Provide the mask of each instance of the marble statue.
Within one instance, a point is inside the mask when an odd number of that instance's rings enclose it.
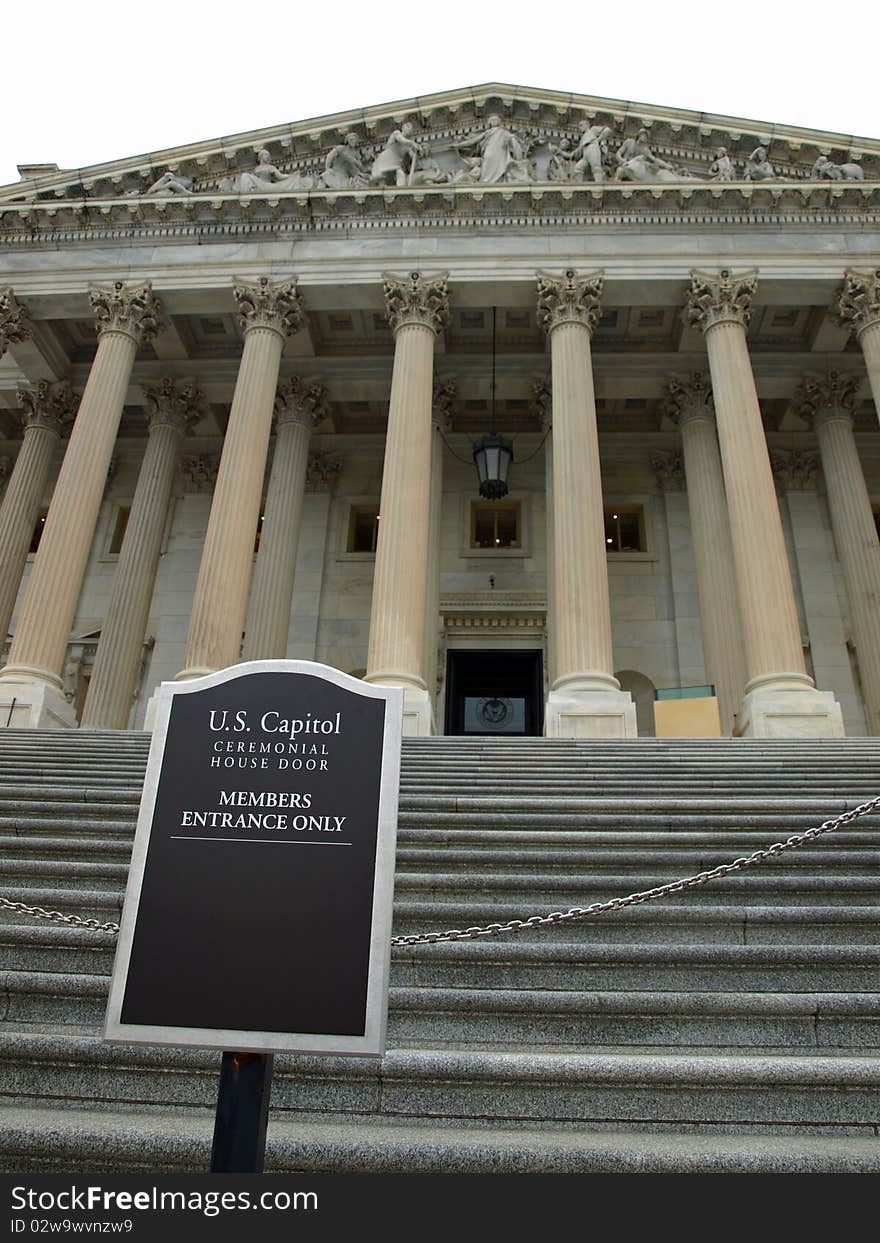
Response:
[[[862,167],[854,162],[843,163],[838,165],[829,160],[826,156],[820,155],[813,164],[810,176],[812,180],[864,180],[864,173]]]
[[[503,125],[500,115],[493,114],[488,117],[486,130],[458,143],[455,148],[459,153],[470,148],[478,147],[481,157],[480,179],[481,184],[510,183],[523,183],[530,180],[526,151],[517,136]]]
[[[237,193],[276,192],[311,189],[314,185],[314,179],[296,173],[287,175],[278,170],[271,162],[270,152],[264,149],[257,152],[257,161],[253,170],[222,179],[219,184],[219,189],[223,192]]]
[[[708,171],[710,180],[719,181],[731,181],[735,179],[735,166],[725,147],[718,147],[715,152],[714,160],[710,165]]]
[[[759,145],[747,159],[745,173],[745,180],[752,181],[769,180],[775,177],[774,169],[767,159],[767,151],[765,147]]]
[[[599,183],[606,181],[604,164],[607,154],[607,142],[611,135],[611,127],[596,125],[590,127],[586,121],[580,121],[579,126],[581,135],[574,152],[572,174],[575,179],[590,180]]]
[[[324,170],[318,182],[321,186],[331,189],[339,189],[351,187],[364,187],[369,184],[370,169],[363,161],[358,150],[358,136],[350,131],[345,137],[343,142],[333,147],[326,156]]]
[[[452,174],[451,179],[452,184],[479,184],[482,179],[482,157],[478,156],[470,157],[460,156],[466,167]]]
[[[547,171],[548,180],[556,182],[569,182],[572,177],[572,168],[573,152],[570,140],[562,137],[558,145],[552,143],[548,144],[550,156]]]
[[[636,138],[628,138],[621,145],[616,153],[617,169],[615,175],[616,181],[659,182],[677,182],[696,179],[678,170],[672,165],[653,153],[648,142],[648,133],[646,129],[640,129]]]
[[[406,186],[411,184],[417,167],[420,153],[417,143],[412,139],[413,125],[407,120],[399,129],[393,131],[387,140],[385,148],[375,159],[370,170],[369,180],[371,184]]]
[[[143,192],[144,195],[175,194],[181,194],[188,195],[193,193],[193,178],[184,177],[168,170]]]

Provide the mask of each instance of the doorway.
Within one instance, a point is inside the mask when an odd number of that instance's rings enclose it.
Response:
[[[462,650],[447,652],[447,682],[445,730],[446,735],[469,735],[540,736],[543,729],[543,684],[542,653],[537,650],[509,650]]]

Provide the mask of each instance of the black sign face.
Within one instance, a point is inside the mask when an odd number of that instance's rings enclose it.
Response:
[[[305,662],[252,662],[190,683],[164,684],[147,774],[108,1010],[107,1038],[242,1049],[375,1053],[384,1041],[400,739],[401,691],[366,685],[335,670]]]

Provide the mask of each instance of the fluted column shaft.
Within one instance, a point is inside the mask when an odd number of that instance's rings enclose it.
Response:
[[[442,411],[435,409],[432,420],[431,445],[431,466],[426,577],[426,599],[424,615],[424,680],[433,705],[437,689],[440,594],[440,546],[443,476],[443,443],[441,428],[449,419]]]
[[[880,734],[880,542],[853,432],[852,412],[859,378],[832,373],[827,377],[805,381],[796,398],[798,414],[813,422],[819,446],[833,533],[846,588],[853,641],[856,649],[869,730],[874,735]]]
[[[266,499],[261,538],[254,572],[243,656],[245,660],[285,657],[286,653],[311,431],[316,419],[323,416],[324,390],[318,385],[307,391],[296,376],[288,385],[282,387],[276,400],[277,431],[274,455]],[[309,392],[315,400],[309,401]]]
[[[161,391],[148,388],[147,393],[160,393],[149,421],[149,436],[113,581],[107,613],[102,628],[81,721],[81,729],[123,729],[127,727],[142,654],[143,643],[183,435],[189,421],[188,410],[197,409],[201,395],[194,390],[184,390],[188,395],[182,398],[173,385]]]
[[[22,443],[7,485],[0,510],[0,642],[6,636],[30,547],[41,502],[48,479],[53,457],[61,436],[62,424],[59,418],[37,416],[26,419]]]
[[[838,294],[835,317],[838,322],[854,330],[862,350],[877,414],[880,419],[880,269],[872,272],[847,271],[842,289]]]
[[[749,691],[766,686],[812,689],[813,684],[805,669],[799,623],[776,494],[746,339],[747,314],[736,303],[736,295],[725,292],[726,272],[720,285],[715,282],[713,307],[701,320],[706,339],[729,516],[731,541],[738,588]],[[750,299],[756,282],[752,279],[738,281],[740,301]]]
[[[429,718],[430,714],[424,671],[429,533],[431,498],[433,360],[435,336],[447,321],[448,305],[445,279],[425,282],[414,272],[408,282],[389,277],[385,282],[386,305],[396,339],[387,428],[372,601],[366,681],[402,686],[419,693]],[[430,723],[423,721],[418,732],[429,732]]]
[[[375,565],[366,680],[424,688],[423,667],[431,472],[431,401],[435,331],[428,323],[408,322],[397,328],[380,503],[380,520]]]
[[[142,341],[158,332],[158,306],[148,285],[127,291],[119,282],[112,291],[94,288],[89,293],[98,316],[99,338],[96,353],[51,502],[4,674],[34,678],[60,688],[68,638],[82,583],[135,356]]]
[[[553,643],[554,689],[577,683],[580,688],[617,689],[619,685],[613,674],[610,603],[597,426],[591,356],[592,316],[578,313],[558,317],[548,324],[551,354],[553,430],[552,442],[554,577],[552,596],[554,627]]]
[[[263,279],[258,287],[236,286],[236,296],[243,313],[244,345],[229,417],[196,587],[185,654],[185,665],[178,678],[196,677],[237,663],[239,658],[274,403],[284,339],[300,322],[301,312],[294,288],[290,281],[272,287]]]
[[[680,401],[677,416],[681,436],[700,613],[700,629],[707,680],[715,684],[723,730],[729,734],[733,728],[735,715],[743,696],[746,678],[736,581],[729,569],[734,561],[721,460],[712,412],[705,392],[700,402],[692,392]]]

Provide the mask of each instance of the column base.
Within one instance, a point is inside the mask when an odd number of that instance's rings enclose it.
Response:
[[[36,678],[12,675],[13,676],[0,678],[0,728],[51,729],[77,729],[77,723],[74,708],[59,688]]]
[[[571,689],[550,690],[545,706],[545,736],[560,738],[637,738],[636,709],[629,692],[609,689]]]
[[[841,709],[832,692],[824,692],[813,689],[767,689],[754,690],[746,694],[737,715],[734,736],[762,738],[836,738],[845,736]]]

